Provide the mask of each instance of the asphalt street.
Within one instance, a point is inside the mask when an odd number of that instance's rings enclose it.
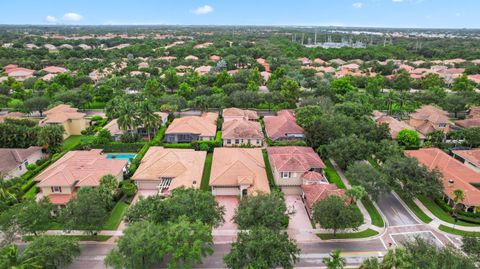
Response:
[[[420,224],[415,219],[402,204],[391,192],[387,194],[383,195],[378,199],[377,204],[387,220],[390,227],[394,226],[411,225]]]

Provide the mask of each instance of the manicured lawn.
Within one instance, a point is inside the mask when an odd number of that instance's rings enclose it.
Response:
[[[45,235],[48,236],[58,236],[68,238],[75,238],[79,240],[80,241],[95,241],[102,242],[106,241],[112,237],[113,236],[103,235],[96,235],[98,236],[90,235]],[[25,236],[21,238],[25,241],[31,241],[36,237],[34,236]]]
[[[439,228],[439,230],[452,234],[464,236],[471,236],[480,237],[480,232],[475,232],[463,231],[449,227],[442,225],[440,225]]]
[[[432,220],[431,218],[422,211],[412,199],[400,193],[397,193],[409,208],[422,222],[426,223],[430,223]]]
[[[213,153],[208,153],[206,157],[204,168],[202,176],[201,186],[199,187],[203,190],[208,191],[210,190],[209,184],[209,181],[211,170],[213,155]]]
[[[338,239],[347,239],[364,238],[371,237],[379,234],[375,231],[371,229],[367,229],[367,230],[359,232],[351,233],[337,233],[336,236],[333,236],[333,233],[323,234],[317,234],[317,236],[323,240]]]
[[[416,197],[436,216],[436,217],[446,222],[454,224],[455,223],[453,219],[450,215],[450,214],[446,212],[432,200],[424,196],[423,196]],[[468,223],[460,220],[456,223],[456,225],[465,226],[479,226],[477,225],[472,223]]]
[[[71,136],[64,140],[63,144],[62,146],[64,151],[69,151],[71,150],[81,142],[81,139],[85,136],[78,135],[74,135],[76,136]]]
[[[362,202],[365,207],[367,210],[371,218],[372,222],[372,224],[378,227],[384,227],[384,221],[382,217],[372,202],[368,197],[366,197],[362,199]]]
[[[263,156],[263,158],[265,163],[265,167],[267,175],[267,176],[269,183],[270,186],[276,186],[271,167],[269,160],[268,154],[266,150],[264,149],[262,150]]]
[[[111,214],[105,223],[103,227],[104,230],[116,230],[129,206],[128,204],[123,201],[119,201],[112,210]]]
[[[330,161],[330,160],[327,159],[325,162],[326,166],[327,166],[324,170],[327,178],[328,180],[331,184],[335,184],[338,188],[342,189],[346,189],[346,187],[342,180],[333,167],[333,166]]]

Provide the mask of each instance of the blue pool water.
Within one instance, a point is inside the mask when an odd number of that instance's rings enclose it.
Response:
[[[110,153],[112,154],[107,154],[106,157],[108,159],[112,159],[129,160],[129,161],[134,158],[135,158],[136,154],[120,153]]]

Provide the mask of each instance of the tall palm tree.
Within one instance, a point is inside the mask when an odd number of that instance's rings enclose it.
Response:
[[[151,131],[155,132],[159,127],[160,129],[161,122],[161,118],[156,114],[154,109],[153,107],[149,102],[145,101],[140,104],[139,109],[138,117],[139,119],[139,123],[142,124],[147,131],[148,137],[150,141],[151,139]]]
[[[455,219],[456,219],[457,212],[458,208],[458,205],[464,201],[465,197],[463,190],[459,189],[455,189],[453,192],[454,198],[453,200],[454,202],[452,214]],[[453,228],[454,226],[455,228],[456,222],[455,220]]]
[[[118,109],[119,113],[118,121],[118,125],[121,130],[129,131],[136,127],[137,121],[137,116],[136,111],[134,105],[131,105],[133,104],[128,102],[124,102],[119,105]]]
[[[360,269],[379,269],[381,268],[380,264],[381,265],[377,257],[371,257],[364,260],[359,268]]]
[[[398,247],[394,249],[390,249],[384,257],[381,264],[381,268],[387,269],[398,268],[408,268],[409,262],[409,256],[405,248],[402,247]]]
[[[331,257],[326,257],[322,259],[322,262],[326,265],[328,269],[343,269],[346,264],[346,259],[342,257],[341,256],[341,252],[339,249],[335,249],[329,254],[330,256]]]
[[[40,257],[24,258],[20,253],[16,245],[10,245],[10,246],[3,248],[0,254],[0,268],[13,269],[38,269],[42,268],[40,261]]]

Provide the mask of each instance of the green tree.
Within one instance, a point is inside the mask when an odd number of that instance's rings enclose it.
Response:
[[[13,206],[10,210],[12,219],[16,225],[18,225],[21,234],[25,235],[33,233],[36,236],[40,231],[44,231],[48,229],[51,223],[51,212],[53,207],[48,198],[42,198],[38,203],[34,200],[26,200]]]
[[[453,91],[462,92],[469,92],[473,91],[475,87],[474,86],[472,82],[470,81],[466,75],[462,75],[462,76],[455,78],[452,85],[452,89]]]
[[[294,241],[289,239],[288,235],[284,232],[277,232],[267,228],[259,226],[252,229],[248,232],[243,231],[239,232],[236,240],[232,245],[230,252],[224,257],[224,261],[228,268],[237,269],[247,268],[264,269],[277,268],[279,267],[287,269],[292,268],[299,258],[300,250],[297,246]]]
[[[178,93],[177,91],[178,95],[179,95],[189,100],[190,98],[191,100],[194,91],[193,87],[191,87],[188,83],[184,82],[182,82],[179,86]]]
[[[377,75],[374,77],[369,77],[367,81],[366,89],[367,93],[371,94],[373,96],[377,97],[384,86],[385,82],[385,78],[381,75]]]
[[[157,131],[160,127],[162,123],[160,116],[155,113],[155,110],[153,106],[148,102],[141,102],[140,105],[138,109],[138,116],[139,122],[141,122],[147,131],[148,137],[150,141],[151,139],[152,132],[155,137],[156,129]]]
[[[31,258],[26,258],[22,256],[17,246],[15,245],[10,245],[0,249],[0,268],[11,269],[39,269],[43,268],[41,263],[39,257]]]
[[[60,73],[53,78],[53,83],[58,83],[58,84],[63,86],[67,89],[72,89],[74,86],[74,78],[68,73]]]
[[[113,141],[114,140],[109,130],[107,129],[103,129],[103,128],[99,130],[95,137],[95,143],[101,145],[105,145]]]
[[[119,184],[117,178],[114,176],[109,174],[104,176],[100,179],[100,183],[98,188],[98,192],[99,194],[102,198],[104,204],[110,209],[113,207],[114,203],[114,199],[115,195],[118,191],[118,186]]]
[[[59,125],[46,125],[41,128],[40,129],[38,135],[38,145],[41,145],[46,151],[50,153],[54,153],[60,151],[63,141],[64,130],[63,126]]]
[[[82,187],[78,192],[67,204],[65,208],[60,211],[60,221],[63,223],[66,230],[84,230],[88,233],[92,234],[101,229],[108,214],[107,208],[102,197],[96,189],[86,187]]]
[[[347,189],[345,194],[350,198],[351,198],[354,203],[356,203],[359,199],[360,201],[363,197],[367,196],[367,193],[364,187],[362,186],[353,186],[349,189]]]
[[[41,236],[36,238],[27,246],[23,255],[28,260],[38,260],[42,268],[51,269],[64,268],[73,262],[75,257],[80,255],[81,250],[77,239],[60,236]]]
[[[345,267],[346,263],[346,259],[342,257],[341,256],[341,251],[338,249],[334,249],[329,255],[329,257],[326,257],[322,259],[322,262],[326,265],[328,269],[342,269]]]
[[[309,128],[314,122],[322,117],[324,113],[324,109],[320,106],[314,105],[308,105],[310,106],[305,106],[297,108],[295,111],[296,121],[301,127],[305,128]]]
[[[423,89],[442,88],[446,85],[445,84],[438,74],[430,73],[428,74],[422,78],[421,83]]]
[[[137,127],[138,125],[138,116],[136,112],[135,106],[132,103],[128,102],[122,102],[118,105],[121,106],[117,108],[118,112],[118,120],[117,120],[119,128],[122,130],[128,131],[133,129]]]
[[[410,90],[411,86],[412,80],[409,73],[404,70],[402,70],[395,76],[392,82],[393,88],[399,91],[406,91]]]
[[[381,269],[381,265],[377,257],[369,257],[371,258],[364,259],[359,269]]]
[[[355,135],[351,135],[334,140],[330,145],[327,146],[327,151],[329,155],[336,161],[339,166],[343,169],[357,161],[365,160],[373,152],[372,145],[363,139],[359,138]]]
[[[350,92],[353,92],[357,90],[357,89],[351,82],[350,78],[347,75],[346,77],[338,78],[339,79],[334,79],[331,84],[331,88],[334,90],[335,94],[340,95],[344,95]]]
[[[244,197],[235,211],[235,214],[233,218],[234,222],[238,224],[241,229],[250,229],[257,226],[262,226],[274,230],[280,230],[288,226],[290,212],[288,210],[286,206],[284,197],[282,192],[274,191],[268,194],[261,193],[257,195]]]
[[[369,195],[373,200],[377,200],[380,195],[389,191],[390,189],[388,181],[386,177],[379,171],[369,164],[360,162],[357,162],[348,167],[345,176],[349,179],[351,183],[362,186]]]
[[[404,146],[408,149],[417,148],[420,146],[421,141],[418,132],[414,130],[404,129],[399,132],[397,136],[397,140],[399,144]]]
[[[158,97],[162,95],[165,91],[164,92],[163,86],[157,79],[151,78],[146,81],[144,87],[144,92],[147,96]]]
[[[474,261],[479,262],[480,262],[480,237],[468,236],[464,236],[462,239],[462,250],[471,257]]]
[[[24,106],[27,112],[28,111],[30,113],[37,111],[40,113],[40,117],[42,117],[45,110],[49,105],[50,103],[49,99],[44,97],[34,97],[24,101]]]
[[[296,81],[292,80],[286,80],[282,85],[280,91],[281,95],[289,102],[293,104],[293,103],[297,103],[296,102],[300,96],[301,92],[300,91],[300,86]]]
[[[363,215],[358,209],[351,205],[346,204],[345,199],[341,197],[336,195],[332,195],[320,201],[316,202],[313,206],[313,216],[312,218],[314,222],[320,224],[321,227],[325,229],[332,229],[335,237],[338,230],[342,230],[350,228],[356,230],[363,222]]]
[[[176,75],[176,70],[172,68],[168,68],[164,73],[164,83],[167,89],[169,89],[172,93],[178,87],[179,83],[179,78],[177,74]]]

